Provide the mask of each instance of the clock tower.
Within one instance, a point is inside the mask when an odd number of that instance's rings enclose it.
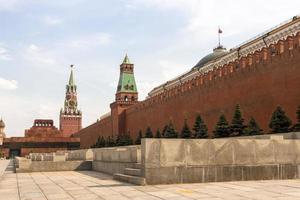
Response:
[[[73,134],[79,131],[82,127],[82,114],[80,110],[78,110],[77,93],[77,87],[74,81],[73,72],[73,65],[71,65],[71,71],[70,75],[69,82],[66,86],[66,93],[64,105],[63,109],[61,109],[60,114],[60,129],[62,132],[64,136],[69,137]]]

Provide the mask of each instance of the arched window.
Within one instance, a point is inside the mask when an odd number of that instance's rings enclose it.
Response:
[[[124,101],[128,101],[128,97],[126,95],[124,98]]]

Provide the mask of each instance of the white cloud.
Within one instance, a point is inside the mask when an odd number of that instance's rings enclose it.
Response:
[[[186,71],[183,71],[185,64],[180,64],[180,63],[167,60],[160,60],[159,63],[159,65],[161,69],[163,80],[166,81],[178,76]]]
[[[3,10],[12,10],[14,9],[19,5],[20,1],[21,0],[0,0],[0,11]]]
[[[181,38],[184,38],[181,44],[176,43],[177,46],[184,45],[201,45],[201,41],[207,41],[207,39],[211,39],[213,36],[217,42],[217,27],[220,25],[223,29],[223,37],[233,36],[239,34],[246,35],[253,34],[252,36],[259,33],[267,28],[271,28],[279,23],[284,19],[290,18],[295,15],[300,14],[298,9],[300,5],[299,0],[288,0],[284,5],[281,0],[273,0],[271,5],[268,1],[254,0],[250,3],[246,1],[226,0],[221,1],[217,0],[134,0],[131,2],[142,7],[146,6],[155,8],[162,11],[169,10],[175,10],[178,12],[183,13],[186,17],[185,26],[181,27]]]
[[[12,57],[9,52],[5,47],[4,48],[0,42],[0,60],[12,60]]]
[[[110,43],[111,41],[111,35],[108,33],[96,33],[94,34],[81,36],[77,38],[74,38],[70,41],[66,43],[68,43],[70,47],[77,48],[85,48],[83,49],[94,47],[106,45]]]
[[[25,59],[26,59],[32,63],[32,64],[37,65],[44,65],[48,66],[50,65],[54,65],[56,64],[56,60],[53,58],[52,57],[48,51],[34,44],[30,44],[26,49],[24,55]]]
[[[50,25],[58,25],[62,24],[63,20],[57,17],[53,16],[45,16],[43,20],[45,24]]]
[[[0,77],[0,89],[7,90],[14,90],[18,88],[18,82],[15,80],[7,80],[5,79]]]

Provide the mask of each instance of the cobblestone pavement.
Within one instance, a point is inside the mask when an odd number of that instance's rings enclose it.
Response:
[[[285,200],[300,200],[300,180],[258,181],[236,182],[205,183],[197,184],[181,184],[167,185],[145,186],[136,186],[112,180],[112,177],[101,173],[90,171],[77,172],[71,171],[66,172],[48,172],[26,173],[20,174],[10,173],[4,174],[0,183],[0,200],[42,200],[46,199],[51,200],[57,200],[80,199],[84,200],[97,199],[122,200],[128,199],[143,200],[147,200],[170,199],[174,200],[203,199],[215,200],[226,199],[230,200],[241,199],[260,199],[265,200],[270,199]]]

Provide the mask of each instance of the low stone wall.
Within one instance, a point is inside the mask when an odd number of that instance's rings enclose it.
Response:
[[[119,173],[123,173],[125,168],[129,168],[133,167],[135,163],[140,163],[141,161],[141,150],[140,146],[125,146],[123,147],[105,148],[93,149],[94,153],[93,170],[102,172],[110,174]]]
[[[94,156],[93,151],[92,149],[83,149],[81,150],[63,151],[59,151],[52,153],[30,153],[28,157],[26,157],[30,159],[33,161],[55,161],[53,162],[62,161],[72,161],[79,160],[83,161],[84,160],[88,160],[92,161]]]
[[[15,158],[16,164],[16,171],[17,173],[30,172],[37,172],[56,171],[72,171],[91,170],[92,168],[92,161],[33,161],[30,159],[22,157],[17,157]]]
[[[68,151],[67,154],[67,158],[65,159],[70,160],[88,160],[92,161],[94,157],[94,153],[92,149],[81,149],[83,150],[78,150]]]
[[[226,181],[253,180],[276,179],[284,179],[299,178],[300,162],[300,140],[286,140],[281,136],[272,136],[272,139],[239,139],[235,138],[219,139],[142,139],[142,173],[146,180],[147,184],[161,184],[182,183],[203,182]]]

